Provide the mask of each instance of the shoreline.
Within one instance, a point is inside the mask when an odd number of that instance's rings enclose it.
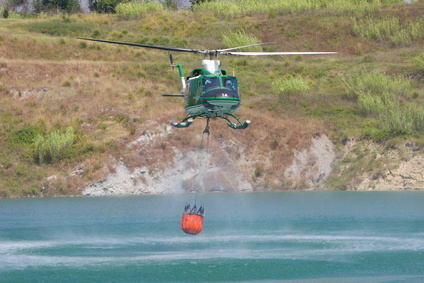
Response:
[[[275,193],[317,193],[340,192],[344,192],[349,193],[356,192],[360,193],[371,192],[379,192],[383,193],[392,192],[424,192],[424,189],[408,189],[386,190],[339,190],[329,189],[325,190],[321,189],[305,189],[301,190],[289,190],[267,191],[242,191],[234,192],[236,191],[228,192],[202,192],[198,194],[234,194]],[[94,198],[117,197],[129,197],[154,196],[175,195],[192,194],[196,194],[193,192],[177,192],[173,193],[149,194],[126,194],[104,195],[88,196],[83,194],[79,195],[67,195],[45,196],[24,196],[20,197],[0,198],[0,200],[15,199],[45,199],[68,198]]]

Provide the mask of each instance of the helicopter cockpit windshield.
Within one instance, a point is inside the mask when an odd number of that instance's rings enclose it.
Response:
[[[207,91],[212,89],[219,88],[220,86],[219,77],[206,77],[202,79],[204,80],[203,81],[204,91]]]
[[[222,79],[223,83],[223,87],[231,90],[238,91],[237,80],[236,78],[232,77],[223,77]]]
[[[238,90],[237,79],[234,77],[222,77],[222,86],[220,83],[220,77],[205,77],[202,82],[204,87],[204,91],[206,92],[213,89],[220,88],[226,88],[237,92]]]

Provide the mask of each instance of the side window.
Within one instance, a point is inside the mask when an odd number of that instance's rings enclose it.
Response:
[[[219,78],[217,77],[205,77],[207,78],[203,78],[203,81],[204,91],[207,91],[212,89],[219,88],[220,86],[219,82]]]
[[[193,81],[189,81],[188,84],[188,94],[191,95],[193,91],[193,89],[195,90],[194,82]]]

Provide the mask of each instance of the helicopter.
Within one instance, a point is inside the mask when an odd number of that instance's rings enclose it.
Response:
[[[202,117],[207,118],[207,125],[204,132],[209,133],[209,119],[213,117],[221,118],[227,121],[230,128],[237,129],[245,129],[250,125],[251,121],[247,120],[242,123],[239,118],[234,115],[241,105],[241,101],[237,77],[233,76],[227,74],[226,70],[220,68],[220,61],[217,55],[253,56],[286,55],[312,55],[335,54],[338,52],[233,52],[233,50],[250,47],[270,44],[274,43],[260,43],[230,48],[225,49],[207,50],[193,49],[165,46],[148,45],[142,44],[87,38],[79,38],[85,40],[108,43],[163,50],[169,51],[168,55],[171,63],[172,68],[177,67],[181,81],[181,89],[180,94],[163,94],[163,96],[184,98],[187,115],[181,122],[171,121],[171,125],[177,128],[185,128],[190,126],[196,118]],[[187,78],[185,76],[182,64],[174,64],[172,55],[172,51],[179,52],[186,52],[198,54],[202,54],[210,59],[204,59],[201,64],[202,68],[197,68],[192,70]]]

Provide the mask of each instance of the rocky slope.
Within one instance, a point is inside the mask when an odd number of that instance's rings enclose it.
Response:
[[[265,172],[258,172],[257,157],[253,153],[249,153],[244,142],[223,139],[215,142],[202,141],[203,145],[186,150],[182,150],[177,146],[169,146],[168,153],[162,151],[163,155],[169,154],[173,157],[168,161],[161,161],[157,164],[147,165],[148,156],[142,161],[133,164],[124,157],[118,159],[112,158],[111,162],[114,169],[106,178],[92,184],[85,188],[83,195],[97,196],[106,195],[151,194],[171,193],[195,190],[205,192],[224,192],[262,190],[268,189],[270,182],[275,184],[277,189],[285,189],[277,186],[283,184],[301,184],[310,188],[323,188],[326,180],[331,172],[331,166],[334,161],[335,155],[334,146],[324,133],[310,138],[310,146],[305,148],[291,151],[293,162],[286,166],[280,164],[282,173],[279,178],[267,177]],[[150,122],[149,131],[145,131],[136,139],[126,145],[133,155],[141,154],[145,156],[144,152],[151,152],[158,143],[164,147],[164,141],[171,139],[175,131],[182,131],[169,126],[161,127],[155,122]],[[267,157],[265,161],[271,164],[272,154]],[[265,175],[263,181],[261,175]],[[235,155],[240,157],[235,159]]]
[[[290,150],[290,162],[278,164],[281,167],[277,174],[268,174],[266,164],[274,163],[273,158],[278,153],[274,152],[265,157],[255,156],[254,151],[249,150],[252,146],[247,145],[243,139],[227,140],[223,138],[208,142],[205,136],[198,135],[194,146],[186,148],[168,143],[164,152],[165,141],[172,139],[177,131],[182,131],[169,126],[163,127],[152,121],[146,126],[150,129],[145,131],[138,138],[125,145],[132,152],[131,156],[144,155],[143,161],[135,161],[128,156],[111,157],[112,172],[103,179],[91,184],[84,189],[83,195],[90,196],[144,194],[157,194],[195,191],[206,192],[230,192],[267,190],[306,189],[311,190],[332,189],[327,184],[328,178],[336,178],[344,173],[334,171],[333,168],[342,164],[343,170],[356,172],[356,176],[351,176],[341,189],[356,190],[389,190],[424,189],[424,156],[419,153],[419,148],[410,143],[401,148],[388,149],[384,146],[362,141],[350,141],[336,151],[336,147],[324,133],[309,137],[310,141],[305,147]],[[172,156],[166,161],[155,152],[150,158],[146,152],[154,152],[159,145],[163,148],[160,154]],[[262,169],[258,172],[258,160],[262,157]],[[359,158],[364,152],[368,152],[364,158]],[[359,160],[356,165],[353,160]]]
[[[419,146],[410,141],[404,143],[396,146],[388,144],[383,145],[365,141],[349,140],[343,149],[344,153],[343,157],[340,161],[346,160],[351,162],[346,163],[345,170],[349,170],[354,167],[360,167],[356,169],[357,175],[353,177],[351,181],[345,188],[351,190],[424,190],[424,157]]]

